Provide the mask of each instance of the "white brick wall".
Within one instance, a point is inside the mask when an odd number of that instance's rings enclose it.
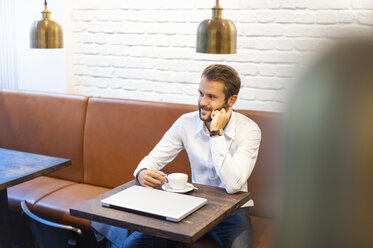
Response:
[[[305,64],[306,65],[335,39],[350,35],[371,34],[373,27],[373,0],[221,0],[220,4],[224,8],[223,16],[235,22],[238,33],[238,44],[237,55],[222,55],[200,54],[195,52],[196,34],[197,27],[202,20],[211,18],[211,8],[215,5],[215,0],[191,0],[187,1],[175,0],[125,0],[121,1],[115,0],[96,1],[88,0],[74,0],[72,4],[72,62],[71,88],[74,93],[96,96],[101,96],[195,104],[197,100],[197,91],[201,71],[208,65],[214,63],[223,63],[233,66],[241,74],[242,86],[236,108],[272,111],[282,111],[288,94]]]

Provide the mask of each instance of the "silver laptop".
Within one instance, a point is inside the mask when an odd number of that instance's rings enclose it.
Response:
[[[203,206],[207,203],[207,199],[199,197],[169,192],[161,190],[148,188],[136,185],[128,188],[100,201],[102,206],[112,208],[154,217],[167,220],[169,221],[178,222],[187,216]]]

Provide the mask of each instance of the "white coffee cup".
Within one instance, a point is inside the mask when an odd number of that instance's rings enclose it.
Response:
[[[167,178],[169,186],[173,189],[178,190],[184,189],[186,186],[188,178],[188,175],[184,173],[172,173],[168,175],[167,174]]]

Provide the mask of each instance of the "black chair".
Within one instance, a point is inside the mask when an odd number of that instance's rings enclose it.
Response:
[[[23,211],[23,214],[27,223],[30,228],[33,235],[35,244],[37,248],[62,248],[79,247],[83,247],[83,235],[81,229],[66,225],[64,225],[49,221],[41,218],[32,213],[29,209],[25,200],[21,202],[21,207]]]

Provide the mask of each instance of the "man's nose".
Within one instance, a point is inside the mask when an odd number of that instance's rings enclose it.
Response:
[[[204,106],[208,105],[208,100],[206,96],[201,96],[200,99],[200,105]]]

